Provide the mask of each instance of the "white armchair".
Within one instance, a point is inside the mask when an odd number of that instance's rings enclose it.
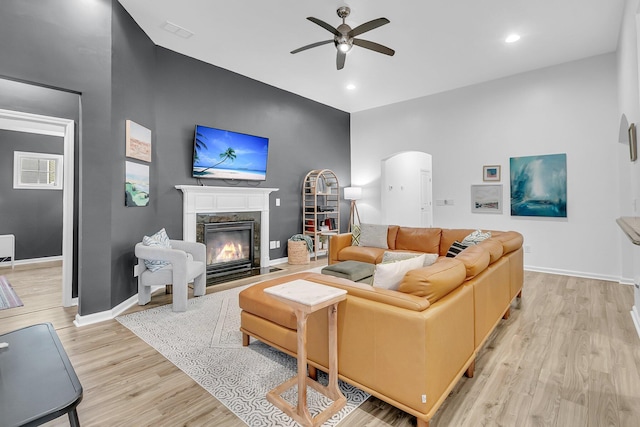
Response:
[[[180,312],[187,310],[188,283],[194,282],[194,296],[203,296],[206,292],[206,248],[204,244],[195,242],[189,242],[178,240],[170,240],[171,248],[164,248],[156,246],[147,246],[142,243],[135,244],[135,255],[139,260],[136,272],[138,280],[138,305],[145,305],[150,301],[151,297],[152,286],[161,286],[169,284],[173,284],[173,312]],[[168,262],[169,264],[155,271],[148,270],[143,260],[159,260]]]

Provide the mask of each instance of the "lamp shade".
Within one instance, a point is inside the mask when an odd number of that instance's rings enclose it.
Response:
[[[360,187],[345,187],[344,190],[344,198],[347,200],[357,200],[361,198],[362,196],[362,188]]]

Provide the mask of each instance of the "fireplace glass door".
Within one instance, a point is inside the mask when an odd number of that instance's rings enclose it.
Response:
[[[253,221],[241,221],[237,222],[208,223],[205,227],[205,243],[207,252],[206,256],[208,277],[213,277],[243,271],[250,270],[253,262],[253,247],[254,235]]]

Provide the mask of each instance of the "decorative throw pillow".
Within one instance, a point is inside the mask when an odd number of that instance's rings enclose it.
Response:
[[[465,237],[461,243],[467,246],[474,245],[475,245],[491,237],[491,233],[489,232],[484,233],[480,230],[476,230]]]
[[[388,231],[388,225],[368,224],[360,224],[360,239],[359,246],[371,247],[375,247],[384,249],[388,249],[387,237]]]
[[[425,260],[423,266],[425,267],[434,264],[437,260],[439,256],[438,254],[423,254],[407,252],[394,252],[386,251],[383,255],[381,263],[386,263],[404,260],[413,258],[420,255],[425,255]]]
[[[146,246],[150,246],[161,247],[170,249],[171,247],[169,238],[164,228],[163,228],[152,236],[143,236],[143,244]],[[153,272],[158,270],[169,264],[168,262],[160,260],[151,260],[143,259],[144,263],[147,269]]]
[[[360,225],[352,224],[352,246],[359,246],[360,240],[360,233],[361,235]]]
[[[381,263],[388,263],[393,262],[400,261],[413,258],[420,255],[419,253],[401,252],[395,252],[385,251],[382,258]]]
[[[439,254],[435,253],[426,253],[425,256],[425,260],[423,264],[424,268],[425,267],[432,265],[438,260],[439,256]]]
[[[455,240],[449,249],[446,255],[446,257],[454,257],[468,247],[468,245],[465,245],[460,242],[456,241]]]
[[[404,260],[386,263],[377,264],[375,268],[373,279],[373,286],[393,290],[397,290],[400,283],[408,271],[420,268],[423,266],[425,255],[423,254]]]

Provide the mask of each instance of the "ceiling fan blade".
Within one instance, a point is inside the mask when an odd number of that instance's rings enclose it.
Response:
[[[361,34],[379,27],[386,24],[391,22],[386,18],[379,18],[374,20],[373,20],[360,25],[352,29],[348,34],[349,37],[354,37]]]
[[[357,45],[361,47],[381,53],[387,55],[392,56],[396,53],[394,50],[380,44],[373,42],[365,40],[359,39],[353,39],[353,44]]]
[[[340,70],[344,68],[346,57],[346,53],[339,50],[337,52],[337,56],[336,60],[337,70]]]
[[[324,40],[326,41],[322,41],[314,43],[301,47],[290,52],[291,54],[295,54],[302,51],[309,49],[326,44],[335,42],[333,41],[335,40]]]
[[[320,26],[338,37],[341,37],[342,35],[337,29],[325,22],[319,19],[312,17],[307,17],[308,20]]]

